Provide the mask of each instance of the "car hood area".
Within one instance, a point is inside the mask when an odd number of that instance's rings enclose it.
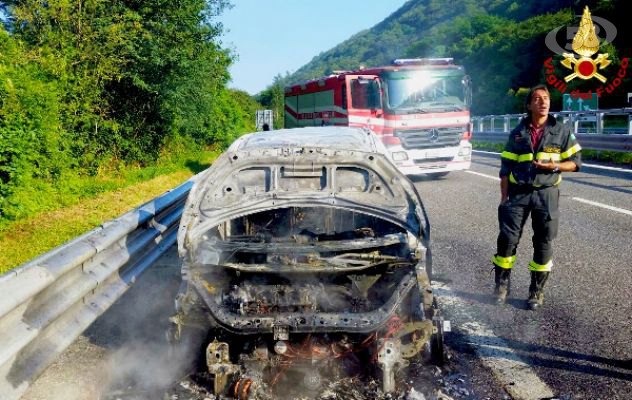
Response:
[[[276,209],[300,208],[345,210],[376,218],[400,227],[425,243],[429,238],[428,222],[421,200],[412,183],[395,168],[378,138],[367,130],[337,127],[302,128],[254,133],[241,137],[205,171],[199,175],[189,195],[181,221],[178,236],[178,246],[181,257],[190,258],[199,244],[204,242],[205,233],[230,221],[246,216]]]

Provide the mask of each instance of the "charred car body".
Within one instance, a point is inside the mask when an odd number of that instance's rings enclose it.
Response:
[[[241,137],[200,176],[188,196],[178,235],[178,248],[182,263],[182,286],[176,301],[176,314],[172,319],[171,341],[182,340],[188,329],[207,331],[206,364],[214,380],[215,394],[243,399],[268,397],[277,382],[297,372],[306,389],[317,390],[324,379],[355,368],[371,366],[380,379],[383,392],[395,392],[395,378],[417,354],[442,357],[441,326],[436,317],[430,283],[429,224],[415,186],[391,163],[379,139],[367,130],[338,127],[323,127],[260,132]]]

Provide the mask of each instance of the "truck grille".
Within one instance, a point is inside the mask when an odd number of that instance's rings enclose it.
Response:
[[[450,162],[455,158],[452,156],[448,157],[439,157],[433,158],[419,159],[415,159],[412,161],[416,164],[438,163],[445,163]],[[439,168],[443,165],[438,165]]]
[[[463,127],[452,127],[448,128],[436,128],[405,130],[396,130],[394,134],[396,136],[401,140],[402,146],[406,149],[424,149],[448,147],[458,146],[463,134]]]

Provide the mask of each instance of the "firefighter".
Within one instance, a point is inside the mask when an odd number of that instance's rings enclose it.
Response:
[[[495,296],[498,304],[504,303],[510,291],[510,273],[516,259],[516,251],[526,219],[531,215],[533,231],[533,257],[529,265],[531,280],[529,289],[528,306],[533,311],[543,304],[543,289],[552,268],[552,243],[558,232],[559,213],[558,208],[561,173],[577,171],[581,165],[580,146],[569,128],[549,114],[550,102],[550,95],[546,85],[537,85],[528,92],[526,102],[528,114],[510,134],[501,157],[500,182],[501,197],[498,213],[500,230],[497,240],[497,252],[492,259],[495,273]]]

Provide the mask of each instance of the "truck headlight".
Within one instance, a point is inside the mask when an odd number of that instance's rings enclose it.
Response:
[[[408,156],[406,152],[395,152],[391,154],[394,161],[403,161],[408,160]]]

